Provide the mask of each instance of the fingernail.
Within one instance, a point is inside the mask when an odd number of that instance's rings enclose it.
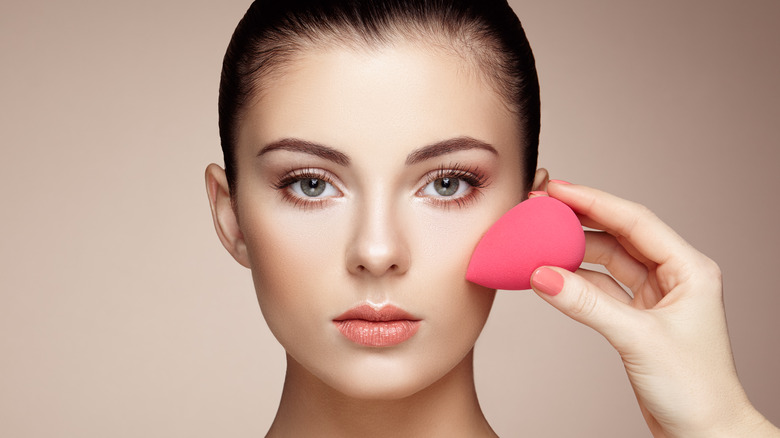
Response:
[[[548,182],[561,184],[566,185],[571,185],[571,183],[562,180],[552,179]]]
[[[545,191],[531,191],[530,193],[529,191],[528,197],[530,198],[538,196],[548,196],[548,193]]]
[[[533,286],[539,291],[551,296],[554,296],[561,292],[564,285],[564,279],[559,273],[551,269],[543,267],[536,270],[531,279]]]

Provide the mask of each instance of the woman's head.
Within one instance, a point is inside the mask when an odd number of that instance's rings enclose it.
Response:
[[[237,167],[235,160],[236,133],[245,109],[262,96],[298,57],[312,48],[344,47],[356,50],[374,50],[403,41],[417,43],[430,50],[453,54],[463,59],[462,66],[495,89],[505,104],[516,116],[522,135],[520,169],[524,176],[525,189],[529,190],[536,169],[540,118],[539,85],[532,52],[519,21],[505,0],[397,0],[381,1],[359,0],[292,0],[282,1],[254,1],[235,31],[224,59],[219,98],[219,126],[226,171],[231,190],[235,190]]]
[[[221,90],[221,128],[227,168],[233,166],[232,183],[222,169],[212,164],[207,170],[207,185],[217,232],[225,247],[239,263],[251,269],[258,300],[269,327],[288,353],[291,373],[352,397],[395,399],[419,392],[448,375],[471,365],[467,359],[492,307],[495,292],[464,280],[470,255],[483,233],[498,217],[524,198],[535,171],[522,169],[535,154],[538,116],[532,60],[528,54],[530,77],[503,82],[483,69],[505,66],[508,57],[493,56],[492,45],[480,40],[491,26],[463,18],[500,9],[475,1],[472,12],[464,6],[445,7],[446,2],[402,2],[336,5],[277,2],[285,6],[254,5],[231,43]],[[526,100],[508,100],[509,83],[525,84]],[[245,43],[257,25],[268,39],[265,43]],[[517,22],[510,10],[511,18],[489,15],[483,21]],[[439,21],[401,20],[397,17],[440,17]],[[270,64],[258,65],[258,59],[279,56]],[[537,187],[547,174],[536,172]]]

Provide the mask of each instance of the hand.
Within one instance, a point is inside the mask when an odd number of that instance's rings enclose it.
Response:
[[[559,268],[545,267],[536,270],[532,277],[532,285],[537,294],[568,316],[598,331],[610,342],[620,355],[646,421],[655,437],[780,436],[780,432],[752,407],[737,377],[727,330],[722,293],[721,271],[715,263],[692,247],[645,207],[591,188],[551,180],[547,193],[567,204],[578,214],[583,226],[602,231],[586,231],[585,262],[604,265],[612,276],[585,269],[572,273]],[[632,294],[627,293],[615,279],[628,287]]]

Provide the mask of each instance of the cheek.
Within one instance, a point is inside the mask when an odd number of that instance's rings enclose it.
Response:
[[[247,245],[257,297],[263,314],[269,326],[280,341],[284,344],[286,339],[298,333],[304,333],[309,325],[313,330],[320,322],[311,315],[330,311],[338,302],[327,292],[337,283],[345,268],[342,253],[346,230],[345,222],[338,211],[305,211],[277,206],[242,217],[242,227]],[[284,328],[293,327],[293,331]]]
[[[494,291],[474,284],[465,280],[465,275],[472,252],[484,232],[492,224],[495,208],[495,216],[499,217],[504,206],[496,206],[488,209],[481,208],[476,211],[451,209],[438,211],[427,209],[416,214],[420,222],[411,228],[407,239],[415,245],[413,266],[415,276],[421,284],[420,290],[425,291],[420,297],[426,308],[436,311],[432,316],[440,320],[442,327],[459,326],[463,328],[468,327],[476,329],[474,336],[478,334],[488,315],[494,298]],[[447,338],[456,337],[457,333],[439,333]]]

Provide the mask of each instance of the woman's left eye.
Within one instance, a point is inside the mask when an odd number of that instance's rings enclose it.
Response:
[[[442,177],[434,180],[429,183],[422,189],[421,193],[426,196],[434,197],[457,198],[469,193],[472,187],[469,183],[460,178],[446,177]]]
[[[453,164],[427,174],[425,185],[417,192],[417,196],[421,196],[434,205],[448,208],[452,206],[464,207],[477,200],[482,193],[482,189],[489,185],[489,178],[476,167],[467,167],[457,164]]]

